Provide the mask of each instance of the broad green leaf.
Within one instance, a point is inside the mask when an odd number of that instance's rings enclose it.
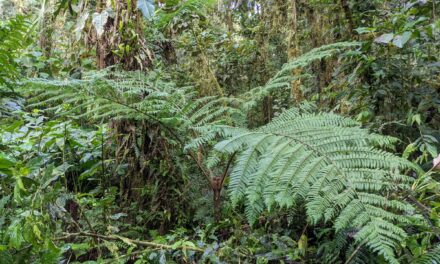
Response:
[[[100,13],[96,13],[96,12],[93,14],[92,23],[94,26],[97,32],[98,37],[100,37],[102,36],[104,32],[104,28],[107,22],[109,17],[114,17],[114,11],[110,9],[106,9]]]
[[[89,17],[89,14],[87,13],[85,13],[78,17],[77,21],[77,25],[75,29],[74,29],[76,40],[79,41],[81,37],[82,32],[85,26],[86,22]]]
[[[33,227],[33,231],[34,235],[38,238],[36,239],[43,240],[41,231],[40,230],[36,224],[34,224]]]
[[[417,150],[417,146],[416,148],[415,144],[412,143],[408,145],[405,149],[402,156],[404,157],[402,158],[408,159],[410,155],[416,151]]]
[[[17,220],[8,228],[9,240],[9,245],[14,248],[17,249],[19,249],[24,241],[23,236],[23,229],[22,229],[19,221]]]
[[[154,2],[153,0],[138,0],[137,3],[137,9],[139,9],[142,13],[145,18],[148,19],[152,18],[154,14],[155,9]]]
[[[408,32],[405,32],[401,35],[396,35],[393,40],[393,44],[398,47],[401,48],[410,40],[412,33],[407,31]]]
[[[414,124],[415,123],[419,125],[421,124],[421,116],[420,114],[416,114],[412,116],[412,120],[411,124]]]
[[[394,34],[390,33],[386,34],[384,34],[378,37],[374,40],[377,43],[387,44],[389,43],[393,40]]]
[[[307,248],[308,240],[307,236],[303,234],[300,238],[298,242],[298,248],[303,256],[304,255],[305,255],[307,251]]]
[[[119,213],[115,214],[109,217],[113,220],[118,220],[123,217],[127,216],[127,214],[125,213]]]
[[[376,28],[370,27],[360,27],[354,30],[359,34],[371,33],[376,31]]]
[[[437,157],[438,153],[436,146],[430,144],[426,144],[426,147],[428,152],[433,158]]]
[[[0,169],[8,169],[14,166],[15,164],[14,162],[9,159],[5,156],[1,154],[0,155]]]

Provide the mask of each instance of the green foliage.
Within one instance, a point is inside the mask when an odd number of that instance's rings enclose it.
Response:
[[[263,86],[254,88],[240,96],[246,102],[244,108],[249,110],[252,106],[253,107],[265,97],[278,90],[286,90],[286,88],[290,88],[293,80],[310,77],[310,74],[293,75],[292,72],[297,69],[306,69],[315,62],[340,54],[344,51],[349,54],[349,50],[360,46],[362,44],[358,42],[341,42],[322,46],[311,50],[304,54],[283,65],[283,67]]]
[[[435,264],[440,263],[440,246],[437,245],[436,247],[419,258],[414,261],[415,264]]]
[[[286,111],[267,125],[255,130],[240,129],[224,127],[221,133],[226,139],[215,146],[218,151],[229,153],[239,152],[236,163],[231,173],[229,191],[233,205],[244,200],[246,205],[246,213],[250,222],[254,223],[264,210],[272,211],[276,208],[292,208],[304,203],[307,209],[307,216],[310,222],[315,225],[321,222],[332,222],[336,233],[352,231],[357,245],[364,246],[381,255],[390,263],[398,263],[395,253],[407,235],[402,226],[411,222],[409,216],[414,215],[414,208],[408,203],[396,199],[390,194],[409,190],[412,179],[401,172],[408,169],[417,170],[412,164],[389,153],[380,150],[374,146],[390,147],[395,139],[368,133],[366,129],[360,129],[359,124],[349,119],[334,114],[314,113],[307,104],[300,108],[294,108]]]
[[[439,174],[431,161],[440,151],[439,86],[439,0],[368,1],[354,0],[273,1],[257,0],[214,1],[210,0],[14,1],[0,1],[0,18],[6,4],[17,8],[13,11],[27,16],[0,21],[0,88],[11,89],[0,94],[0,262],[11,263],[308,263],[350,264],[357,263],[439,263],[440,191]],[[213,222],[213,212],[221,211],[221,221]],[[35,26],[40,34],[30,34]]]
[[[4,21],[0,21],[0,87],[13,81],[19,76],[19,70],[18,65],[16,59],[20,56],[19,52],[29,44],[28,37],[28,32],[30,28],[30,24],[25,17],[18,16],[12,19]]]
[[[342,88],[333,98],[344,98],[338,103],[342,107],[343,102],[348,105],[348,113],[358,116],[358,120],[376,129],[381,133],[395,136],[402,139],[399,149],[407,149],[407,156],[412,158],[420,164],[425,164],[438,155],[438,149],[440,121],[437,117],[440,108],[437,77],[439,73],[438,61],[440,57],[438,41],[440,34],[440,26],[438,22],[431,18],[436,1],[406,1],[400,9],[387,13],[387,18],[375,17],[369,22],[370,26],[356,29],[360,36],[366,39],[360,51],[353,54],[356,59],[349,63],[343,65],[336,71],[342,73],[340,78],[334,83]]]
[[[181,25],[187,23],[182,27],[186,28],[190,19],[192,19],[191,15],[192,16],[198,16],[203,19],[206,15],[206,9],[211,7],[215,5],[216,0],[186,0],[184,1],[180,0],[178,1],[167,1],[164,7],[158,11],[157,16],[157,21],[156,23],[159,28],[173,27],[177,24]]]
[[[140,0],[138,1],[137,2],[137,8],[141,11],[143,15],[146,19],[151,19],[149,18],[153,17],[155,8],[154,3],[154,1],[150,0]]]
[[[121,130],[115,134],[116,144],[125,144],[123,152],[119,146],[110,152],[116,162],[108,167],[113,172],[111,176],[113,183],[118,182],[120,195],[125,197],[126,185],[136,181],[147,181],[141,187],[135,186],[136,190],[129,192],[140,194],[136,202],[130,201],[133,207],[150,204],[156,209],[136,213],[143,216],[137,222],[159,223],[163,221],[169,222],[173,225],[178,223],[171,214],[187,213],[186,209],[189,205],[184,204],[182,199],[189,199],[188,195],[183,196],[189,187],[196,193],[204,191],[194,188],[194,184],[188,187],[188,179],[199,181],[206,180],[200,176],[200,171],[194,173],[196,155],[192,152],[186,156],[182,151],[185,144],[202,130],[215,124],[232,124],[242,121],[243,116],[235,99],[212,97],[198,98],[192,87],[178,87],[159,72],[142,73],[138,72],[112,72],[111,70],[86,74],[82,80],[54,81],[36,79],[25,82],[19,90],[24,94],[33,96],[27,108],[43,108],[46,114],[66,118],[73,118],[79,121],[84,120],[101,123],[110,121],[114,128],[120,126]],[[94,179],[100,168],[96,166],[81,174],[80,179]],[[181,209],[170,211],[173,199],[182,203]],[[139,170],[148,172],[152,176],[137,175]],[[130,129],[143,123],[144,129]],[[167,152],[161,154],[161,148],[166,148]],[[189,156],[194,162],[187,164]],[[202,188],[206,188],[206,181],[203,182]],[[183,217],[178,220],[189,221]],[[147,128],[152,130],[146,135]],[[191,171],[194,175],[186,175]]]
[[[27,261],[34,263],[54,263],[60,258],[62,250],[54,244],[53,236],[60,224],[56,220],[63,220],[66,224],[74,222],[75,216],[70,215],[65,209],[66,201],[74,197],[68,194],[69,189],[81,190],[83,186],[87,186],[81,180],[82,173],[92,170],[100,163],[100,156],[101,136],[99,132],[82,130],[69,122],[49,121],[44,117],[35,113],[31,115],[22,113],[21,120],[0,125],[0,148],[3,153],[0,157],[0,210],[1,214],[0,249],[1,253],[7,255],[16,262]],[[98,170],[95,169],[95,173],[101,173],[98,165]],[[88,184],[93,183],[90,178]]]
[[[181,127],[185,129],[219,123],[229,117],[240,118],[240,111],[233,105],[237,103],[234,99],[211,97],[197,99],[192,87],[185,87],[179,88],[155,72],[147,74],[136,72],[119,73],[103,71],[92,73],[82,80],[52,81],[37,79],[27,81],[20,91],[34,95],[30,102],[29,107],[45,107],[45,111],[54,112],[60,116],[72,116],[76,118],[92,118],[96,120],[121,119],[143,120],[149,118],[151,122],[160,124],[167,128]]]

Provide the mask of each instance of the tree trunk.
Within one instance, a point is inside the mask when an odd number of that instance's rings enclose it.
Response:
[[[214,194],[213,196],[214,200],[214,217],[216,222],[219,222],[221,219],[221,190],[213,190]]]
[[[341,5],[344,12],[346,18],[348,22],[349,34],[349,36],[352,36],[353,34],[354,26],[355,28],[354,23],[351,10],[349,5],[348,0],[341,0]]]
[[[289,21],[290,27],[289,33],[288,52],[288,61],[292,60],[298,57],[299,53],[299,48],[298,37],[297,30],[298,32],[297,19],[297,4],[296,0],[291,0],[290,3]],[[291,86],[291,92],[292,96],[296,102],[301,102],[303,99],[303,95],[301,89],[301,81],[298,77],[298,79],[292,81]],[[301,74],[301,69],[293,69],[293,75],[297,77]]]
[[[211,185],[213,193],[213,200],[214,214],[214,218],[216,222],[219,222],[221,219],[221,198],[222,182],[222,178],[220,177],[213,177],[211,181]]]
[[[53,17],[52,14],[52,10],[51,10],[47,7],[48,3],[44,1],[43,6],[43,16],[41,24],[41,29],[39,41],[39,45],[44,56],[48,62],[51,57],[52,53],[52,48],[53,44],[52,38],[54,30],[54,27],[52,21]],[[52,77],[52,73],[51,64],[50,61],[47,66],[46,65],[44,71]]]

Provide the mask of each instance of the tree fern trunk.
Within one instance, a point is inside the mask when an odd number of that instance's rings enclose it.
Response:
[[[220,190],[213,190],[214,192],[214,213],[215,221],[218,222],[221,220],[221,194]]]
[[[212,180],[211,185],[213,192],[213,198],[214,214],[214,218],[216,222],[219,222],[221,219],[221,195],[222,185],[222,181],[220,177],[214,177]]]

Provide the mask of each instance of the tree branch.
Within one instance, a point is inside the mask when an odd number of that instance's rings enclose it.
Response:
[[[228,171],[237,152],[234,152],[230,157],[228,161],[227,165],[222,176],[221,175],[220,183],[221,181],[220,186],[223,187],[224,180],[226,177]]]
[[[188,246],[176,246],[156,243],[152,242],[133,239],[116,235],[103,235],[94,233],[84,232],[83,231],[76,233],[62,233],[65,235],[61,237],[54,238],[54,240],[64,240],[73,237],[88,237],[97,238],[105,240],[119,240],[127,244],[133,244],[141,246],[150,247],[156,249],[180,250],[189,250],[199,252],[205,252],[205,249],[196,247]]]

